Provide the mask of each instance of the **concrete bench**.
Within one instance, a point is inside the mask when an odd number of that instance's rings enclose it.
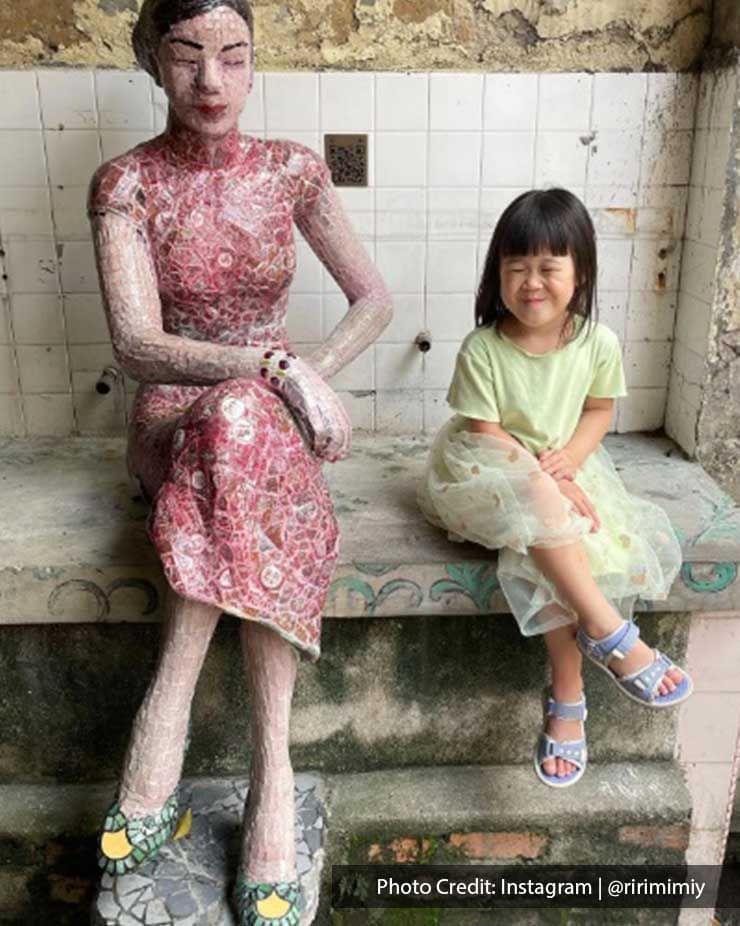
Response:
[[[495,557],[471,544],[453,544],[421,518],[415,504],[415,486],[428,452],[427,438],[358,435],[352,458],[327,470],[342,531],[341,555],[326,611],[325,626],[323,659],[303,669],[295,701],[292,750],[296,766],[323,772],[334,800],[329,860],[360,859],[366,850],[392,858],[397,848],[425,835],[450,839],[450,831],[515,834],[517,846],[550,846],[531,857],[572,862],[573,832],[600,848],[601,857],[720,863],[731,817],[740,724],[740,579],[740,511],[698,466],[666,439],[639,435],[610,436],[606,444],[629,490],[662,504],[679,534],[685,562],[668,598],[639,618],[646,639],[686,661],[698,691],[678,712],[651,712],[616,697],[605,678],[588,671],[590,771],[577,795],[544,793],[528,771],[539,714],[539,691],[545,681],[541,642],[520,639],[495,581]],[[133,711],[149,676],[155,648],[155,628],[140,627],[160,619],[164,583],[145,532],[146,506],[132,497],[121,439],[8,441],[0,446],[0,475],[4,514],[0,532],[0,653],[0,725],[11,733],[0,747],[0,780],[17,806],[24,779],[32,790],[55,776],[46,801],[58,794],[60,820],[68,821],[70,796],[85,792],[71,782],[114,778]],[[240,694],[217,694],[234,673],[234,636],[227,626],[215,639],[194,706],[193,743],[186,770],[193,775],[231,774],[244,769],[245,723],[227,724],[218,717],[248,711]],[[466,818],[482,782],[510,806]],[[419,820],[393,797],[417,786],[426,796]],[[0,795],[0,836],[17,825],[6,804]],[[707,921],[707,911],[683,911],[680,926]],[[538,836],[526,833],[526,807],[536,809]],[[55,833],[54,812],[48,811],[36,837]],[[595,802],[608,811],[609,829],[602,813],[583,810]],[[498,836],[475,845],[503,845]]]

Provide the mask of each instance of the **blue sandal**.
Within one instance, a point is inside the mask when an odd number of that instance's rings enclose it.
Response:
[[[585,735],[580,739],[561,742],[556,741],[543,730],[538,739],[534,762],[536,774],[542,782],[552,787],[563,788],[575,784],[584,774],[587,763],[587,752]],[[585,694],[578,702],[558,702],[548,696],[544,706],[545,721],[549,715],[564,720],[577,720],[584,722],[587,716]],[[549,775],[542,769],[542,762],[549,758],[561,758],[575,765],[576,769],[565,776]]]
[[[686,700],[693,691],[693,682],[685,670],[681,669],[683,677],[672,692],[662,695],[657,693],[657,688],[666,672],[673,668],[678,668],[671,660],[656,649],[653,661],[647,666],[632,674],[619,676],[607,665],[611,659],[623,659],[635,646],[640,636],[639,627],[633,622],[624,620],[620,626],[607,637],[597,640],[592,638],[579,628],[576,635],[576,642],[583,655],[605,672],[627,697],[651,708],[662,708],[671,707]]]

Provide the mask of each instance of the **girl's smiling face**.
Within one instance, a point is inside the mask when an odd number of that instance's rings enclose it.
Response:
[[[230,7],[220,7],[198,16],[175,24],[161,40],[158,56],[160,78],[171,108],[180,123],[199,134],[216,139],[224,136],[237,125],[253,82],[252,40],[248,24]]]
[[[558,330],[564,325],[566,313],[576,290],[576,271],[574,261],[570,254],[556,256],[547,251],[534,255],[502,257],[500,267],[500,285],[501,297],[507,309],[523,328],[542,332]]]

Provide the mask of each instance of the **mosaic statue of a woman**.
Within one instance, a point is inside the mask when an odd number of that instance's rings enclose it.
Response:
[[[287,926],[298,923],[301,901],[296,875],[293,788],[288,739],[291,702],[299,653],[312,660],[319,656],[321,613],[336,560],[338,531],[320,461],[334,461],[349,453],[351,430],[345,411],[326,380],[366,348],[386,325],[393,309],[381,279],[349,225],[324,162],[307,147],[288,141],[267,141],[239,134],[238,121],[251,89],[254,71],[253,18],[247,0],[145,0],[133,35],[136,58],[168,95],[170,116],[164,134],[101,166],[92,182],[89,205],[101,286],[117,362],[139,384],[129,428],[129,466],[152,503],[150,535],[160,556],[169,588],[158,668],[135,721],[116,802],[107,815],[99,846],[101,867],[111,873],[126,873],[152,856],[178,825],[177,796],[193,692],[209,643],[222,611],[240,617],[245,674],[250,691],[253,750],[236,897],[240,925],[265,921]],[[290,282],[295,270],[294,223],[344,292],[350,305],[346,315],[321,345],[304,358],[293,354],[284,326]]]

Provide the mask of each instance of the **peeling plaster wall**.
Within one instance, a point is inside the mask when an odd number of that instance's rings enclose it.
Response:
[[[713,33],[712,38],[713,44],[726,47],[732,46],[740,48],[740,6],[736,0],[715,0],[714,9]]]
[[[257,29],[257,64],[263,70],[331,68],[361,70],[420,70],[449,69],[511,71],[607,71],[684,70],[697,65],[712,28],[712,0],[461,0],[292,0],[282,3],[254,0]],[[129,69],[134,64],[128,40],[139,0],[24,0],[21,16],[17,4],[6,4],[0,11],[0,67],[20,68],[58,64]],[[726,20],[737,26],[734,0],[722,0],[726,9],[717,20],[721,32]]]

